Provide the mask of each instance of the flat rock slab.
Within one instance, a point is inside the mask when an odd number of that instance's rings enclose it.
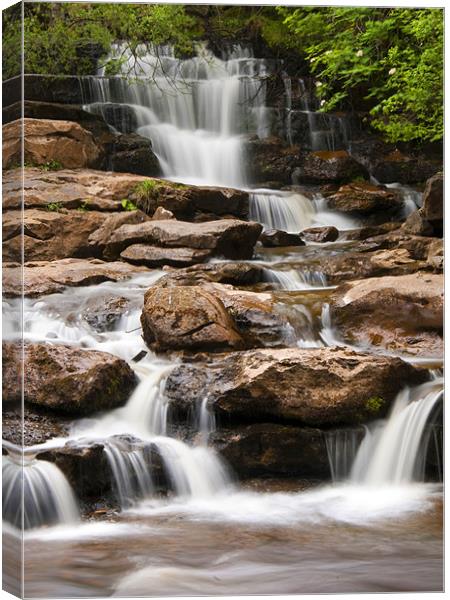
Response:
[[[243,423],[256,422],[295,422],[312,427],[359,424],[385,416],[396,394],[405,386],[423,381],[427,378],[427,374],[396,358],[354,352],[340,348],[300,349],[289,348],[285,349],[270,349],[236,352],[212,357],[209,364],[201,363],[184,364],[173,371],[167,381],[166,392],[170,400],[171,409],[179,415],[187,415],[196,404],[198,398],[208,396],[211,408],[223,422]]]
[[[252,257],[255,244],[262,230],[262,226],[258,223],[241,221],[233,219],[223,219],[225,220],[212,221],[201,223],[191,223],[177,220],[151,221],[136,225],[123,225],[112,234],[106,244],[104,254],[106,258],[115,258],[129,246],[137,244],[147,244],[170,248],[185,248],[210,250],[213,255],[233,259],[248,259]]]
[[[153,268],[162,266],[185,267],[204,262],[211,257],[211,251],[207,250],[186,248],[164,248],[143,244],[135,244],[125,249],[120,255],[122,259],[133,264],[142,265]]]
[[[363,215],[369,215],[380,211],[387,212],[398,212],[403,208],[404,200],[397,191],[367,183],[350,183],[339,188],[337,192],[331,195],[327,195],[327,204],[331,209],[346,213],[353,213]]]
[[[144,267],[139,267],[123,262],[106,262],[96,259],[85,260],[81,259],[64,259],[50,262],[44,261],[25,263],[23,270],[23,294],[28,297],[34,297],[56,293],[63,291],[66,286],[72,287],[97,284],[107,281],[119,281],[130,277],[137,273],[149,271]],[[11,264],[5,263],[3,269],[3,294],[7,297],[20,297],[22,293],[22,268],[17,264]]]
[[[136,376],[125,361],[108,353],[62,345],[54,345],[42,343],[25,343],[24,348],[24,401],[29,404],[44,408],[52,412],[82,416],[104,410],[108,410],[125,404],[137,382]],[[15,343],[3,343],[3,379],[4,401],[14,403],[20,400],[20,387],[16,386],[16,374],[21,368]]]

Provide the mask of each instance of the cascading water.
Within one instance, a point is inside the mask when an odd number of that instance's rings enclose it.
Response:
[[[314,208],[310,200],[301,194],[295,193],[277,192],[273,190],[258,190],[250,194],[250,203],[249,216],[251,220],[259,222],[267,229],[278,229],[289,232],[296,233],[312,224],[315,213]]]
[[[114,46],[111,58],[121,57],[121,75],[132,74],[134,81],[130,82],[119,77],[106,79],[102,70],[98,77],[84,78],[82,82],[87,110],[99,111],[99,103],[116,102],[126,105],[135,113],[138,133],[152,140],[153,149],[159,159],[165,177],[196,184],[242,187],[246,184],[243,163],[244,141],[242,133],[251,133],[263,138],[269,134],[268,112],[265,103],[267,69],[265,60],[254,58],[249,50],[237,47],[222,61],[204,47],[199,47],[195,57],[185,60],[176,59],[170,47],[156,48],[141,46],[133,53],[125,46]]]
[[[79,513],[75,497],[70,485],[61,470],[53,463],[28,457],[24,458],[11,452],[11,456],[3,456],[2,470],[3,488],[3,503],[2,507],[4,520],[16,527],[20,528],[31,529],[47,525],[75,523],[79,517]]]
[[[293,291],[320,289],[327,287],[327,281],[324,273],[317,271],[296,270],[292,269],[286,270],[278,270],[265,268],[263,274],[263,279],[268,282],[273,283],[282,290]]]
[[[351,473],[351,481],[370,486],[407,484],[417,480],[423,480],[423,471],[427,444],[424,444],[424,436],[431,413],[442,397],[442,379],[432,381],[416,388],[407,388],[398,395],[390,415],[386,422],[376,425],[374,429],[368,432],[358,452]]]

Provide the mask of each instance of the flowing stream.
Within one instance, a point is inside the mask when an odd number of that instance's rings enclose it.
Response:
[[[330,540],[343,536],[350,547],[355,542],[353,561],[384,540],[394,520],[406,544],[393,550],[399,566],[408,565],[415,546],[406,523],[439,508],[440,486],[422,483],[429,419],[442,394],[440,379],[400,392],[388,420],[368,426],[365,433],[332,433],[326,440],[334,483],[303,491],[256,492],[238,487],[226,463],[207,443],[216,425],[206,397],[199,397],[193,421],[198,434],[193,442],[184,442],[171,433],[170,416],[164,390],[166,378],[177,362],[150,353],[141,338],[139,320],[144,292],[163,274],[159,270],[124,282],[95,285],[23,302],[24,340],[66,344],[109,352],[127,360],[139,377],[139,384],[125,406],[90,418],[73,421],[68,437],[55,439],[29,449],[24,467],[25,525],[28,529],[29,596],[88,595],[134,594],[253,593],[391,589],[394,574],[377,588],[373,583],[379,570],[366,577],[354,575],[347,589],[338,583],[330,590],[315,567],[326,553],[331,571],[352,571],[338,553],[333,554]],[[250,217],[267,227],[297,232],[311,225],[335,224],[340,230],[356,226],[352,220],[328,211],[321,199],[312,200],[295,191],[253,190],[244,166],[246,135],[268,136],[270,132],[270,115],[266,105],[266,78],[271,73],[267,61],[255,58],[248,49],[236,47],[220,60],[202,46],[194,59],[177,60],[170,48],[142,49],[139,65],[122,45],[113,50],[125,57],[122,71],[135,73],[136,83],[100,75],[82,79],[86,110],[105,114],[109,103],[119,104],[134,115],[137,133],[150,138],[166,179],[203,185],[228,186],[251,190]],[[114,522],[71,526],[79,517],[74,495],[63,473],[53,464],[39,459],[39,452],[69,443],[83,446],[102,442],[122,512]],[[265,280],[288,292],[325,290],[328,282],[322,273],[310,270],[265,268]],[[14,526],[21,524],[15,506],[22,490],[21,463],[7,446],[4,461],[5,518]],[[106,539],[111,567],[104,576],[99,562],[90,579],[77,572],[68,546],[95,564],[97,549],[82,540]],[[50,562],[41,578],[31,578],[43,568],[39,555],[51,541],[56,554],[68,552],[67,579],[53,572]],[[337,345],[326,310],[320,339],[306,336],[299,346]],[[127,309],[111,321],[98,316],[99,308],[111,296],[123,298]],[[433,583],[416,577],[414,589],[439,587],[438,551],[430,540]],[[310,546],[312,555],[299,552],[299,547],[312,542],[306,530],[314,527],[321,547]],[[12,321],[21,319],[19,303],[9,300],[5,307]],[[160,472],[169,480],[169,498],[157,495]],[[298,583],[297,570],[304,561],[311,566],[311,578]],[[313,147],[323,137],[309,116]],[[247,555],[230,539],[243,533]],[[153,536],[158,546],[149,557],[148,541]],[[358,537],[358,528],[369,526],[365,540]],[[137,559],[123,562],[124,548]],[[278,558],[269,549],[285,544]],[[179,541],[177,555],[168,540]],[[312,324],[307,308],[298,305]],[[65,527],[47,527],[58,522]]]

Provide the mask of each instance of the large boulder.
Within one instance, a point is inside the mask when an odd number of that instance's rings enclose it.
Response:
[[[150,220],[146,214],[140,210],[133,210],[131,211],[119,212],[112,213],[104,216],[101,225],[90,234],[88,240],[88,244],[92,255],[101,256],[105,249],[107,242],[117,229],[123,225],[134,225],[145,222]]]
[[[347,151],[343,150],[333,152],[325,151],[319,151],[307,153],[302,153],[295,174],[299,181],[303,183],[339,183],[349,181],[358,177],[362,177],[367,175],[365,169],[350,156]]]
[[[443,173],[438,173],[427,180],[423,196],[423,203],[422,207],[423,217],[433,224],[437,223],[436,222],[442,226],[442,224],[444,213],[444,180]]]
[[[247,219],[249,207],[248,192],[229,188],[197,186],[192,186],[161,180],[152,179],[147,181],[144,189],[136,191],[132,197],[140,208],[149,215],[153,215],[158,208],[163,208],[172,212],[177,219],[193,218],[197,212],[220,216],[232,215],[240,219]]]
[[[339,232],[337,228],[333,226],[326,226],[322,227],[313,227],[305,229],[301,231],[301,238],[309,242],[322,243],[328,242],[332,242],[336,241],[339,236]]]
[[[166,391],[174,415],[178,418],[185,417],[200,397],[208,397],[210,406],[222,422],[295,422],[314,427],[363,423],[386,415],[395,396],[404,386],[424,381],[428,375],[397,358],[360,353],[341,348],[300,349],[288,348],[234,352],[212,358],[210,364],[198,363],[181,365],[172,371],[167,380]]]
[[[161,173],[161,168],[157,157],[152,150],[152,145],[149,139],[134,133],[116,135],[109,143],[105,143],[104,148],[107,158],[104,168],[108,170],[126,173],[130,173],[152,177],[158,177]]]
[[[132,265],[124,262],[106,262],[96,259],[85,260],[68,258],[49,262],[41,261],[25,263],[23,267],[18,263],[5,264],[3,271],[3,294],[7,297],[19,297],[23,295],[29,297],[34,297],[62,292],[66,286],[71,287],[93,285],[108,281],[120,281],[140,272],[147,272],[146,268]]]
[[[347,283],[337,289],[333,296],[332,318],[334,323],[345,338],[358,343],[368,343],[415,354],[438,356],[442,353],[443,303],[443,275],[419,273],[409,275],[381,277]]]
[[[4,216],[3,246],[4,258],[7,260],[21,262],[23,243],[24,261],[54,260],[72,257],[87,257],[92,256],[92,248],[89,243],[89,235],[100,227],[104,220],[104,214],[96,211],[64,211],[55,206],[54,210],[46,210],[34,209],[22,211],[8,211]],[[21,228],[23,224],[23,237]]]
[[[81,416],[104,410],[108,410],[125,404],[136,383],[136,376],[126,362],[108,353],[65,346],[40,343],[25,343],[24,348],[24,402],[53,411]],[[20,367],[15,358],[17,354],[5,345],[3,356],[6,361],[4,387],[7,400],[12,400],[20,395],[20,388],[8,384]]]
[[[76,168],[95,167],[101,165],[103,158],[103,150],[96,142],[92,134],[75,122],[44,119],[28,119],[23,119],[24,153],[25,162],[29,162],[35,165],[46,165],[54,162],[66,168]],[[15,121],[3,126],[3,143],[2,147],[3,159],[3,168],[8,168],[21,163],[21,151],[22,121]]]
[[[210,436],[209,442],[220,454],[225,459],[239,479],[244,479],[252,477],[297,477],[325,480],[330,478],[330,469],[324,432],[318,429],[310,428],[303,428],[271,423],[259,423],[255,424],[236,426],[229,429],[219,429]]]
[[[398,192],[364,182],[364,183],[359,182],[341,186],[337,192],[327,196],[327,203],[329,208],[343,212],[353,213],[361,215],[368,215],[378,212],[398,212],[402,210],[403,206],[403,200]]]
[[[236,325],[223,304],[217,297],[198,286],[167,288],[156,286],[149,289],[145,295],[144,305],[141,317],[144,340],[148,346],[157,350],[216,350],[243,347],[244,343],[237,330]]]
[[[129,246],[136,244],[147,244],[170,248],[185,248],[211,250],[211,255],[234,259],[248,259],[252,257],[255,244],[262,230],[262,226],[257,223],[240,221],[232,219],[213,221],[202,223],[192,223],[174,220],[156,221],[150,221],[135,225],[124,225],[118,228],[110,237],[107,243],[104,255],[108,258],[116,257]]]

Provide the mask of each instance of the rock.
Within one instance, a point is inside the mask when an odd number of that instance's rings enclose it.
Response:
[[[231,429],[219,429],[210,436],[209,442],[220,454],[230,466],[239,479],[246,479],[252,477],[294,477],[311,478],[326,480],[330,478],[330,471],[324,432],[318,429],[308,428],[302,428],[270,423],[259,423],[245,426],[236,426]]]
[[[211,257],[211,251],[207,250],[186,248],[162,248],[145,244],[135,244],[126,248],[120,255],[121,259],[136,265],[144,265],[151,268],[156,268],[166,265],[176,267],[184,267],[204,262]]]
[[[429,246],[427,258],[427,262],[434,270],[439,271],[443,271],[444,255],[443,257],[444,249],[443,239],[434,239]]]
[[[23,212],[17,211],[9,211],[4,215],[5,233],[6,237],[3,244],[4,257],[8,260],[20,263],[23,243],[24,257],[25,262],[31,261],[54,260],[72,257],[88,257],[93,255],[88,241],[90,234],[98,228],[104,220],[104,215],[98,211],[77,212],[79,211],[47,210],[31,209]],[[21,234],[20,227],[23,222],[23,237]]]
[[[298,147],[287,147],[280,138],[270,137],[265,139],[253,138],[247,142],[244,157],[244,170],[249,173],[250,180],[256,184],[271,182],[277,186],[288,185],[294,182],[292,175],[294,171],[298,166],[300,152]]]
[[[77,314],[79,316],[95,330],[100,333],[113,330],[124,314],[128,312],[129,304],[129,300],[124,297],[111,297],[106,299],[100,295],[100,299],[96,296],[87,300]]]
[[[110,238],[118,228],[124,225],[134,225],[145,222],[150,220],[146,214],[139,210],[133,210],[120,213],[114,213],[103,218],[101,225],[91,233],[88,239],[88,244],[92,255],[97,256],[101,256],[103,253]]]
[[[362,241],[372,237],[384,234],[399,229],[403,224],[399,222],[387,222],[379,225],[367,226],[344,233],[347,240],[358,240]]]
[[[23,294],[27,297],[34,297],[61,292],[67,286],[71,287],[97,284],[106,281],[118,281],[128,278],[137,273],[148,270],[144,267],[138,267],[122,262],[106,262],[96,259],[85,260],[79,259],[64,259],[50,262],[42,261],[23,264]],[[18,264],[5,264],[3,272],[3,292],[6,297],[18,297],[22,295],[22,267]]]
[[[204,282],[211,282],[241,286],[253,285],[263,281],[263,269],[256,265],[248,263],[230,262],[225,262],[221,263],[213,263],[202,265],[197,265],[183,269],[179,269],[169,273],[158,281],[158,286],[169,287],[198,285]]]
[[[24,77],[24,99],[29,100],[70,104],[83,104],[85,100],[83,94],[82,85],[79,77],[75,76],[65,76],[26,74]]]
[[[129,246],[136,244],[147,244],[170,248],[185,248],[211,250],[211,255],[234,259],[248,259],[252,257],[254,247],[263,227],[258,223],[228,220],[214,221],[203,223],[191,223],[173,220],[165,221],[150,221],[136,225],[124,225],[117,229],[106,244],[105,257],[110,258],[116,257]]]
[[[88,131],[92,133],[97,140],[97,143],[102,143],[103,136],[111,137],[111,131],[104,119],[101,115],[94,114],[83,109],[81,105],[77,104],[73,105],[50,102],[25,100],[23,103],[19,102],[3,109],[3,124],[8,123],[18,119],[22,118],[22,105],[25,118],[36,119],[43,119],[69,121],[75,122]]]
[[[36,407],[29,405],[25,405],[22,412],[22,406],[16,410],[10,410],[5,407],[2,416],[2,433],[4,439],[19,446],[29,446],[43,443],[53,438],[68,436],[70,427],[73,422],[73,416],[62,415],[60,414],[55,415],[44,412],[40,407]],[[10,382],[4,383],[5,388],[10,389]]]
[[[434,232],[433,226],[431,225],[429,221],[424,218],[423,211],[422,209],[419,209],[410,214],[407,218],[405,222],[402,226],[402,230],[406,233],[411,235],[426,236],[433,236]]]
[[[315,183],[334,182],[338,183],[348,181],[360,177],[364,177],[368,174],[363,167],[359,164],[344,150],[334,152],[322,151],[306,153],[301,153],[297,174],[298,179],[303,183]]]
[[[442,351],[443,305],[443,275],[416,273],[395,277],[379,277],[345,284],[336,290],[332,299],[332,320],[344,337],[358,343],[366,343],[391,349],[417,354],[439,355]]]
[[[315,227],[304,229],[300,234],[303,239],[312,242],[320,243],[336,241],[339,236],[339,232],[338,229],[332,226],[325,227]]]
[[[159,206],[155,211],[152,217],[152,220],[167,220],[174,219],[175,217],[173,213],[169,210],[163,208],[163,207]]]
[[[428,375],[397,358],[355,352],[342,348],[329,348],[309,349],[290,348],[255,350],[229,353],[212,358],[209,364],[199,363],[181,365],[173,370],[167,379],[166,394],[170,402],[171,411],[179,418],[187,415],[199,398],[208,396],[210,405],[222,423],[277,422],[291,423],[296,422],[312,427],[360,424],[386,415],[395,396],[404,386],[424,381]]]
[[[379,186],[375,186],[365,182],[363,183],[353,183],[341,186],[336,193],[327,196],[327,203],[329,208],[335,210],[362,215],[369,215],[375,212],[400,212],[403,208],[404,201],[397,192]]]
[[[202,283],[203,289],[214,295],[221,301],[232,318],[239,332],[245,343],[245,348],[264,347],[273,347],[291,345],[295,345],[296,341],[292,328],[286,318],[277,313],[271,294],[267,293],[257,293],[250,291],[236,290],[232,286],[216,283]]]
[[[25,343],[24,348],[24,402],[53,411],[82,416],[103,410],[109,410],[125,403],[136,384],[136,376],[125,361],[107,353],[65,346],[40,343]],[[16,361],[14,352],[7,351],[5,368],[6,377],[5,393],[8,401],[13,401],[20,393],[20,388],[8,386],[8,382],[21,367]]]
[[[130,173],[152,177],[158,177],[161,173],[161,168],[158,159],[152,149],[152,145],[149,139],[134,133],[116,135],[110,144],[105,144],[105,151],[108,157],[108,160],[105,166],[106,170],[111,170],[124,173]]]
[[[215,351],[227,348],[236,348],[243,347],[244,343],[237,330],[235,323],[219,299],[199,286],[167,288],[156,286],[147,291],[144,298],[144,305],[141,317],[143,336],[147,346],[156,350],[188,350],[192,351],[203,350],[211,350]]]
[[[440,166],[438,162],[429,160],[423,157],[409,156],[396,149],[388,154],[383,156],[372,166],[371,173],[379,183],[391,183],[396,182],[404,184],[422,182],[431,177],[438,170]]]
[[[284,231],[273,229],[269,229],[262,232],[259,242],[260,241],[264,247],[277,247],[300,246],[304,245],[304,242],[301,237],[297,234],[288,233]]]
[[[443,173],[438,173],[427,181],[423,195],[423,204],[421,210],[423,218],[429,222],[433,228],[435,235],[442,235],[443,229],[444,207],[444,182]]]
[[[84,129],[75,122],[44,119],[24,119],[23,121],[24,143],[24,154],[25,162],[30,162],[35,165],[45,165],[54,161],[67,168],[74,168],[95,167],[100,165],[103,159],[103,149],[97,145],[92,134]],[[20,120],[3,126],[3,168],[8,168],[21,163],[21,138],[22,124]]]
[[[122,104],[110,102],[91,104],[90,111],[96,115],[101,116],[106,123],[121,133],[129,134],[135,132],[138,127],[138,123],[136,113],[132,108],[126,104]]]
[[[119,211],[123,209],[121,203],[122,199],[129,199],[137,185],[148,178],[131,174],[115,173],[108,173],[96,170],[86,169],[75,170],[63,169],[56,171],[46,171],[36,168],[24,168],[23,200],[25,209],[32,208],[46,208],[50,205],[66,209]],[[5,172],[3,181],[4,205],[4,210],[20,209],[22,200],[22,181],[15,170]]]
[[[191,186],[162,180],[152,179],[147,181],[145,189],[137,190],[132,198],[141,209],[149,215],[153,215],[158,208],[162,208],[172,212],[177,219],[193,219],[197,212],[220,216],[232,215],[240,219],[246,220],[248,216],[249,204],[249,196],[247,192],[230,188]]]

